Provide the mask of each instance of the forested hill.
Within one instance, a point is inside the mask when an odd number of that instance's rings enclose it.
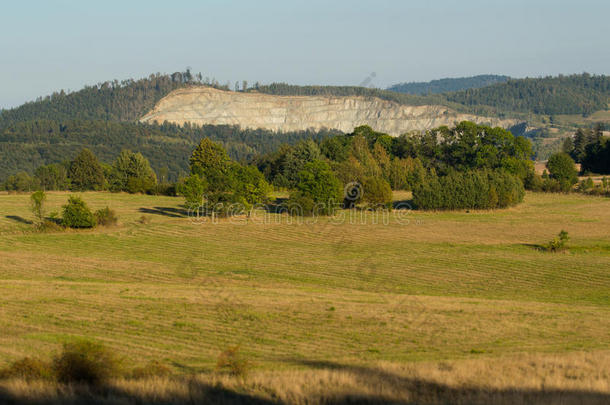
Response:
[[[216,81],[203,80],[200,73],[194,75],[187,69],[185,72],[177,72],[170,75],[154,74],[147,78],[136,80],[110,81],[91,86],[87,86],[78,91],[67,93],[62,90],[12,109],[4,110],[0,113],[0,128],[5,127],[13,123],[36,120],[52,120],[56,121],[75,120],[128,121],[135,121],[151,109],[162,98],[175,89],[191,85],[209,85],[215,87],[220,87]]]
[[[407,105],[424,105],[437,104],[449,106],[461,112],[483,115],[509,115],[513,113],[556,114],[580,114],[587,115],[595,111],[607,109],[610,93],[610,81],[608,76],[586,74],[539,78],[514,79],[484,87],[440,94],[417,95],[379,89],[354,86],[301,86],[278,83],[266,85],[257,85],[247,90],[276,95],[319,95],[375,97]],[[219,86],[216,81],[202,80],[201,74],[192,75],[189,70],[168,75],[156,74],[144,79],[106,82],[71,93],[60,92],[0,113],[0,129],[13,123],[36,120],[52,120],[56,121],[75,120],[127,121],[135,121],[151,110],[159,100],[175,89],[192,85],[207,85],[228,90],[228,86]],[[505,76],[486,75],[463,79],[441,79],[430,84],[447,80],[473,80],[480,77],[479,84],[486,78],[504,78]]]
[[[479,88],[498,83],[503,83],[509,80],[510,76],[496,75],[477,75],[477,76],[457,78],[446,78],[424,82],[410,82],[397,84],[390,87],[386,90],[403,93],[419,95],[436,94]]]
[[[610,77],[603,75],[592,75],[585,73],[577,75],[537,78],[512,79],[502,83],[477,89],[472,89],[446,94],[447,100],[472,108],[475,113],[478,106],[490,106],[501,112],[515,112],[541,114],[580,114],[587,115],[599,110],[607,110],[610,97]]]
[[[471,89],[447,93],[422,95],[401,93],[394,91],[351,86],[300,86],[278,83],[258,87],[254,90],[269,94],[282,95],[319,95],[376,97],[402,104],[411,105],[439,104],[448,106],[461,112],[487,116],[506,116],[524,114],[579,114],[588,115],[596,111],[607,109],[610,96],[610,77],[603,75],[592,75],[585,73],[575,75],[539,78],[509,79],[503,83],[498,83],[476,89]]]

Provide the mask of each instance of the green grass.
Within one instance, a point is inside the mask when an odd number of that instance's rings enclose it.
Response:
[[[220,351],[231,345],[240,345],[244,354],[260,368],[292,367],[297,360],[329,360],[346,363],[373,363],[383,360],[398,362],[500,356],[521,352],[553,352],[610,349],[610,199],[579,195],[529,194],[519,207],[493,212],[409,212],[408,223],[373,224],[369,214],[365,224],[336,223],[324,218],[313,224],[288,224],[288,218],[271,214],[268,223],[221,222],[196,224],[181,215],[181,198],[102,193],[83,193],[83,197],[94,210],[109,205],[119,216],[119,226],[85,231],[36,233],[29,224],[28,195],[0,195],[0,360],[57,352],[62,342],[77,337],[88,337],[105,343],[121,354],[144,363],[152,358],[165,361],[178,371],[211,370]],[[550,240],[563,228],[571,235],[568,253],[550,254],[535,247]],[[49,193],[48,211],[59,211],[68,193]],[[151,218],[150,224],[138,222],[142,214]]]

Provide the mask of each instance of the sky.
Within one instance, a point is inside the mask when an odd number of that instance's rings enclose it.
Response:
[[[172,1],[106,0],[102,1],[42,0],[3,1],[0,11],[0,108],[9,108],[61,89],[75,91],[86,85],[115,79],[140,78],[156,72],[170,73],[190,68],[222,83],[240,81],[268,83],[359,85],[374,73],[371,85],[384,88],[395,83],[487,74],[505,74],[513,77],[538,76],[587,72],[594,74],[610,74],[610,34],[608,26],[610,2],[606,0],[553,1],[541,0],[416,0],[335,1],[265,0],[248,1],[226,0]]]

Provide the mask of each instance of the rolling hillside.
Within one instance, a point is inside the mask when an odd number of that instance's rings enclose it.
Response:
[[[436,94],[479,88],[498,83],[502,83],[508,81],[511,77],[498,75],[477,75],[477,76],[457,78],[447,78],[429,81],[430,82],[409,82],[397,84],[390,86],[387,90],[403,93],[419,95]]]
[[[237,344],[259,370],[300,369],[307,361],[374,366],[382,362],[397,364],[413,361],[494,358],[496,366],[522,352],[550,352],[560,356],[578,350],[610,350],[609,251],[610,202],[607,198],[570,194],[528,193],[523,204],[503,211],[400,212],[385,223],[370,212],[343,211],[337,216],[310,222],[296,222],[286,215],[257,211],[248,222],[242,218],[196,221],[185,214],[182,198],[90,192],[81,195],[93,210],[108,206],[118,213],[118,226],[91,230],[41,233],[33,231],[28,195],[0,195],[1,271],[0,364],[26,355],[48,356],[68,337],[77,333],[103,343],[138,363],[156,359],[170,365],[177,373],[213,369],[220,349]],[[549,254],[536,248],[561,229],[567,229],[571,237],[568,254]],[[52,191],[48,196],[48,211],[60,210],[69,193]],[[409,193],[396,193],[396,200],[408,199]]]

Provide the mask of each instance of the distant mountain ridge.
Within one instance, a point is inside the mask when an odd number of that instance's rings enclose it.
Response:
[[[402,93],[417,95],[437,94],[479,88],[489,86],[494,84],[507,82],[510,78],[510,76],[486,74],[468,77],[452,78],[446,78],[434,80],[427,82],[406,82],[393,85],[387,88],[387,90]]]
[[[607,110],[610,99],[610,76],[584,73],[582,74],[551,76],[536,78],[511,79],[504,83],[500,83],[476,89],[470,89],[446,94],[445,96],[448,101],[460,104],[479,114],[484,112],[478,107],[487,106],[492,107],[498,112],[512,112],[554,115],[555,114],[577,114],[588,115],[600,110]]]

